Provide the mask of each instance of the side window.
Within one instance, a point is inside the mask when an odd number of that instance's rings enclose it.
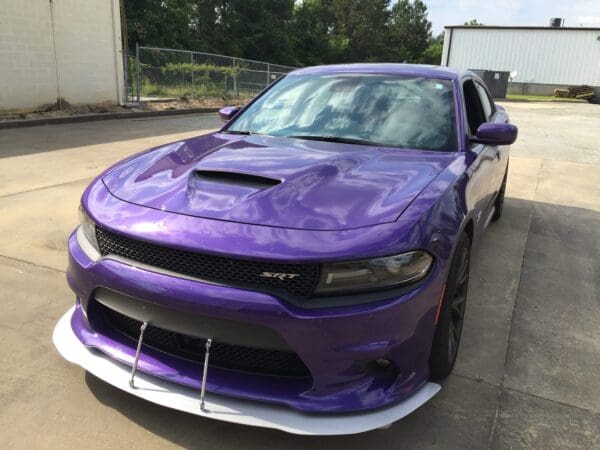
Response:
[[[472,80],[468,80],[463,83],[463,88],[467,118],[471,136],[474,135],[481,124],[487,121],[483,107],[478,93],[474,83]]]
[[[485,88],[478,83],[474,83],[478,92],[482,105],[486,119],[486,121],[490,120],[494,112],[494,107]]]

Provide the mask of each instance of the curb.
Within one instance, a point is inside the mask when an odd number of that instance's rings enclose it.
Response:
[[[190,109],[154,111],[119,112],[92,114],[58,117],[52,117],[35,119],[13,120],[0,121],[0,129],[4,129],[28,127],[46,125],[63,124],[116,119],[137,118],[168,116],[190,115],[202,113],[214,113],[218,112],[219,108],[192,108]]]

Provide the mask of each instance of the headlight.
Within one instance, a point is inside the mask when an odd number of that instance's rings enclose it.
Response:
[[[99,247],[96,236],[96,227],[94,222],[90,218],[81,205],[79,207],[79,218],[82,232],[87,239],[97,251],[99,251]]]
[[[349,293],[360,291],[391,288],[416,282],[426,276],[433,262],[432,256],[423,251],[413,251],[404,254],[367,260],[330,263],[323,266],[321,276],[315,292],[320,294]]]

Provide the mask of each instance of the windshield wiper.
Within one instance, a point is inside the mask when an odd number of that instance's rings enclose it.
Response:
[[[220,133],[230,134],[247,135],[261,134],[247,130],[225,130]]]
[[[319,136],[317,135],[289,135],[288,138],[294,138],[312,140],[322,141],[326,142],[343,143],[362,145],[375,146],[385,146],[380,143],[375,142],[366,140],[328,135]]]

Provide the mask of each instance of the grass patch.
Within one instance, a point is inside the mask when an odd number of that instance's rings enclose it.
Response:
[[[140,96],[145,97],[172,98],[192,97],[197,98],[214,98],[233,99],[237,98],[244,99],[249,99],[256,95],[256,91],[252,91],[244,89],[238,89],[238,95],[231,89],[225,90],[222,84],[209,82],[202,84],[194,84],[193,89],[191,84],[173,84],[169,85],[154,83],[146,79],[140,83]],[[134,97],[137,91],[134,84],[132,87]]]
[[[580,103],[587,101],[583,99],[565,98],[550,96],[534,95],[520,94],[508,94],[506,98],[508,100],[532,101],[541,102],[575,102]]]

